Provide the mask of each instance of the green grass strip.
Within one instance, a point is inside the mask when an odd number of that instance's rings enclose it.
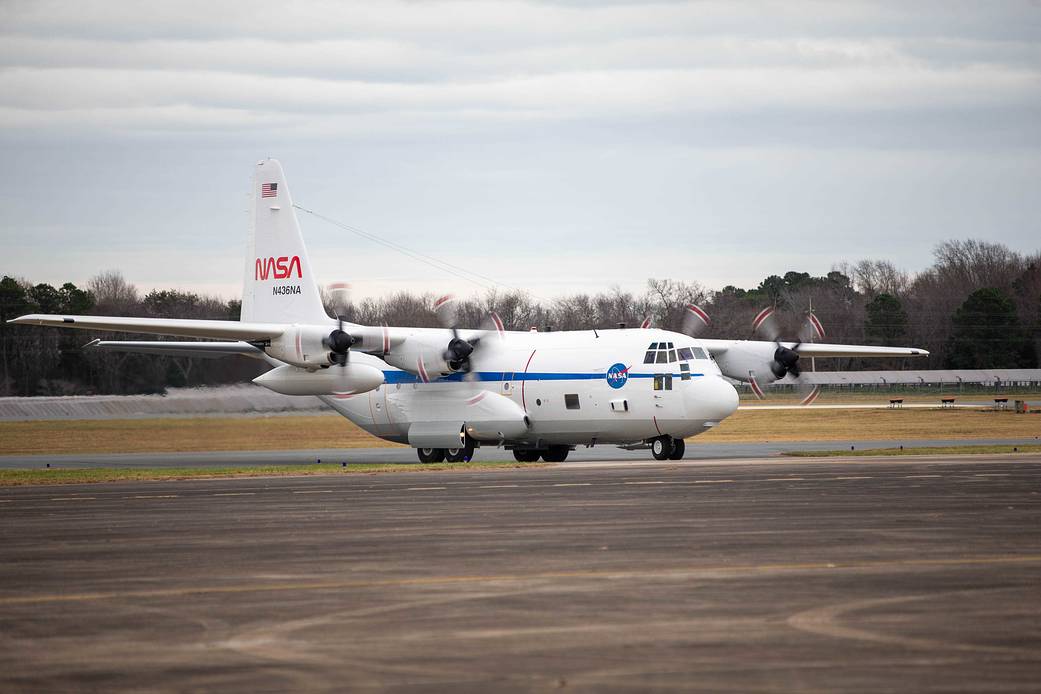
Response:
[[[927,455],[961,455],[1034,453],[1041,452],[1041,445],[1033,444],[1024,445],[967,445],[924,447],[886,448],[875,448],[851,450],[845,449],[815,451],[811,450],[793,451],[786,451],[781,455],[793,457],[817,457],[904,456]]]
[[[415,472],[492,470],[499,469],[542,467],[545,463],[521,463],[513,461],[483,461],[466,463],[408,464],[317,464],[221,467],[121,468],[56,468],[12,469],[0,470],[0,487],[155,480],[173,480],[281,476],[299,476]]]

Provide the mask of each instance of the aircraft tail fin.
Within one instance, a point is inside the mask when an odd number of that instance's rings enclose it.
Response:
[[[248,240],[240,321],[244,322],[324,324],[329,321],[307,253],[282,167],[276,159],[266,159],[256,164],[253,185],[252,221]]]

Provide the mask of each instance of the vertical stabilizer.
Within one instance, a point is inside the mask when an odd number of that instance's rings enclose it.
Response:
[[[241,320],[247,322],[327,324],[329,317],[323,307],[315,277],[310,264],[282,167],[277,160],[267,159],[256,164],[253,185],[252,222],[247,247]]]

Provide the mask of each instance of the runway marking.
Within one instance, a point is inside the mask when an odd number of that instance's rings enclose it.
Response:
[[[327,493],[332,493],[334,490],[294,490],[293,493],[296,494],[306,494]]]
[[[722,479],[718,480],[695,480],[692,484],[708,484],[727,483],[731,483],[735,481],[732,479]]]
[[[414,578],[325,581],[305,583],[275,583],[202,586],[117,592],[70,593],[0,598],[0,606],[93,601],[119,599],[141,599],[230,594],[322,590],[333,590],[508,582],[518,582],[553,579],[590,579],[607,578],[642,580],[650,577],[679,579],[700,574],[756,575],[773,571],[824,571],[831,573],[842,571],[971,565],[1008,565],[1041,563],[1041,555],[1012,556],[1001,555],[989,557],[852,562],[817,562],[735,565],[693,565],[642,570],[612,569],[542,572],[527,574],[452,575]]]
[[[591,486],[591,483],[556,483],[551,486],[556,487],[564,487],[585,486]]]
[[[625,482],[622,484],[629,485],[662,485],[666,483],[663,481],[637,481],[633,482],[631,481],[629,482]]]
[[[829,478],[835,480],[855,480],[870,479],[874,478],[870,476],[841,476],[839,477]]]
[[[410,487],[405,490],[410,491],[418,491],[439,490],[444,490],[447,488],[443,486],[437,487]]]
[[[980,477],[1006,477],[1010,476],[1010,473],[977,473],[973,476]]]
[[[0,503],[13,503],[13,500],[9,500],[0,500]]]
[[[784,478],[768,478],[764,481],[770,482],[781,481],[803,481],[807,478],[799,477],[788,477]]]
[[[942,478],[942,475],[930,474],[923,474],[921,475],[909,475],[902,477],[905,479],[914,479],[935,478]]]
[[[179,498],[180,495],[172,494],[170,495],[139,495],[128,497],[123,497],[126,499],[152,499],[175,498]]]
[[[225,497],[230,496],[237,496],[256,495],[256,492],[231,492],[229,493],[215,493],[211,496]]]
[[[516,488],[520,485],[512,484],[508,484],[504,485],[486,485],[478,487],[484,489],[488,489],[511,488]]]
[[[52,501],[70,501],[91,500],[95,500],[97,497],[88,497],[74,496],[72,497],[56,497],[49,499]]]

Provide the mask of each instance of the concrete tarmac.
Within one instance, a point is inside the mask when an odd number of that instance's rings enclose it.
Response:
[[[538,469],[131,483],[0,489],[0,690],[182,690],[263,691],[388,689],[401,691],[674,690],[761,692],[811,691],[1035,692],[1041,676],[1041,456],[955,458],[705,461],[637,464],[589,461]]]
[[[418,462],[415,449],[402,447],[384,448],[312,449],[277,451],[228,451],[177,453],[24,455],[0,456],[0,469],[55,467],[218,467],[252,465],[307,465],[319,461],[327,463],[370,463],[389,464]],[[951,446],[958,445],[1021,445],[1041,443],[1041,437],[1027,438],[943,439],[873,440],[742,443],[702,443],[695,439],[688,440],[685,457],[689,460],[738,459],[779,455],[786,451],[817,451],[847,449],[853,445],[858,450],[878,448]],[[648,450],[628,451],[605,445],[592,448],[579,447],[569,455],[568,462],[604,460],[641,462],[652,458]],[[496,461],[513,460],[511,452],[490,447],[477,450],[476,461]]]

